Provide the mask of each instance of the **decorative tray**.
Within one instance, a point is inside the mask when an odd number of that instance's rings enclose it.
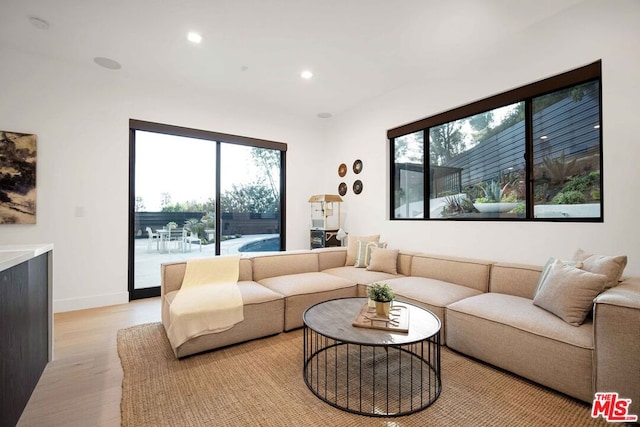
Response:
[[[409,310],[406,305],[398,302],[394,302],[390,310],[389,317],[378,316],[376,313],[375,307],[369,307],[367,303],[365,303],[352,323],[353,326],[357,327],[382,330],[397,332],[408,332],[409,328]]]

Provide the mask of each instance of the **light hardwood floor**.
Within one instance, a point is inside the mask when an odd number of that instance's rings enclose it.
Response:
[[[120,426],[120,405],[122,372],[116,346],[116,334],[119,329],[139,324],[160,321],[161,315],[160,298],[152,298],[120,305],[56,314],[54,318],[54,360],[48,364],[18,424],[19,427],[34,426]]]

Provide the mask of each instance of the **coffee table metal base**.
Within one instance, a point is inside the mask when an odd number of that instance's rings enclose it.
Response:
[[[440,362],[440,332],[424,340],[416,343],[401,345],[386,345],[356,344],[342,341],[327,337],[305,325],[304,330],[304,359],[303,376],[308,388],[318,397],[334,407],[357,414],[385,417],[407,415],[421,410],[427,407],[437,399],[441,391]]]

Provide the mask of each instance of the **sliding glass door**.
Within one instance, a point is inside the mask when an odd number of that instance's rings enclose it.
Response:
[[[130,299],[160,295],[160,267],[162,263],[183,261],[194,258],[225,254],[284,250],[284,173],[286,144],[146,122],[130,120],[130,216],[129,239],[129,287]]]

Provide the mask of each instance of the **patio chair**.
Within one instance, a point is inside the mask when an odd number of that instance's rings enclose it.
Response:
[[[189,251],[191,252],[192,247],[192,243],[198,243],[200,248],[200,251],[202,251],[202,244],[200,238],[196,235],[195,235],[190,231],[185,228],[185,229],[182,230],[182,239],[181,241],[182,251],[185,252],[187,243],[189,244]]]
[[[159,252],[160,237],[157,233],[153,233],[152,229],[151,228],[147,226],[146,229],[147,234],[148,232],[148,252],[150,252],[152,244],[155,240],[157,249]]]

